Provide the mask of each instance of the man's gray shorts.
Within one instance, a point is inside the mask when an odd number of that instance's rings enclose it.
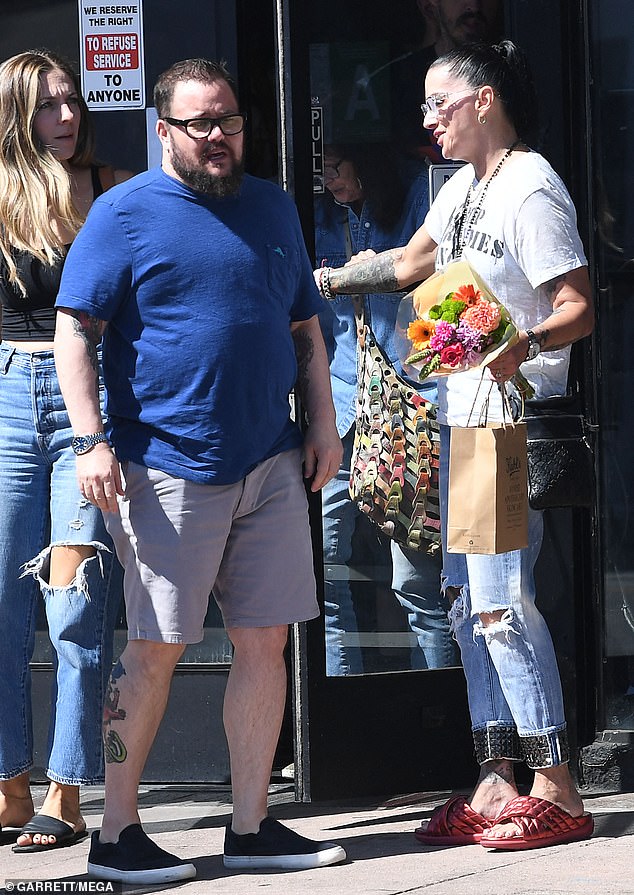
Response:
[[[266,460],[238,483],[218,486],[195,483],[129,462],[124,465],[126,496],[119,501],[120,514],[105,514],[108,528],[125,571],[124,586],[129,638],[173,643],[201,642],[210,591],[214,594],[227,628],[276,626],[306,620],[318,616],[307,501],[302,477],[301,450],[295,449]]]

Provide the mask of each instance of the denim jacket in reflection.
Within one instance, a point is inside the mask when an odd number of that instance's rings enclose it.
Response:
[[[346,263],[345,217],[348,216],[352,254],[368,249],[379,252],[406,244],[423,222],[429,206],[427,172],[425,168],[413,181],[407,195],[401,217],[393,229],[386,231],[374,222],[365,203],[359,217],[347,206],[337,205],[328,194],[315,201],[315,246],[317,263],[336,268]],[[319,317],[330,361],[331,381],[339,435],[343,437],[354,424],[356,412],[356,355],[357,343],[353,304],[350,295],[342,294],[327,302]],[[384,353],[395,366],[399,374],[403,375],[394,343],[394,331],[399,304],[405,292],[365,295],[366,319]],[[436,386],[433,382],[412,383],[427,399],[436,400]]]

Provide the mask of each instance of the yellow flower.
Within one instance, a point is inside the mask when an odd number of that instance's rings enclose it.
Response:
[[[411,342],[415,350],[419,351],[426,348],[435,331],[435,324],[431,321],[427,321],[418,319],[410,323],[407,330],[407,335]]]

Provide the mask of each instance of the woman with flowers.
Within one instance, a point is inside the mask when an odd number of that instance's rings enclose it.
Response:
[[[452,427],[467,426],[483,375],[481,365],[488,362],[489,419],[502,420],[501,384],[521,374],[540,398],[566,392],[570,345],[592,332],[593,312],[587,263],[577,230],[575,210],[564,184],[545,159],[525,144],[535,125],[535,96],[524,54],[508,40],[496,46],[477,45],[455,50],[437,59],[427,73],[423,125],[432,130],[445,158],[468,162],[442,187],[422,226],[405,247],[363,258],[341,269],[316,273],[317,282],[335,294],[395,290],[426,279],[461,257],[488,286],[501,318],[474,289],[443,297],[410,329],[411,357],[421,374],[439,375],[438,390],[442,426],[441,499],[446,510],[449,443]],[[568,741],[560,681],[551,636],[535,604],[534,568],[543,536],[542,513],[529,509],[529,547],[496,556],[443,554],[443,580],[452,605],[451,615],[467,680],[472,727],[480,774],[470,798],[451,798],[416,836],[425,843],[448,844],[478,843],[494,848],[527,849],[587,838],[594,828],[570,775]],[[519,797],[512,763],[522,760],[535,772],[530,795]]]

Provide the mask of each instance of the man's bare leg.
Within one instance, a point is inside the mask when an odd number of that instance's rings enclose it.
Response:
[[[267,799],[272,766],[284,712],[286,689],[286,671],[284,652],[287,636],[287,625],[266,628],[244,629],[227,629],[235,651],[225,697],[224,720],[230,754],[233,795],[233,819],[225,838],[224,865],[236,869],[306,869],[338,863],[346,859],[345,849],[335,843],[314,841],[301,836],[268,816]]]
[[[288,630],[286,625],[262,628],[233,628],[226,631],[235,649],[225,695],[224,708],[224,725],[230,752],[233,807],[232,829],[239,834],[258,832],[261,820],[267,815],[267,799],[273,761],[280,733],[286,698],[286,668],[284,654]]]
[[[184,645],[132,639],[127,645],[111,676],[106,696],[103,733],[106,767],[104,816],[100,836],[100,842],[117,842],[120,831],[131,824],[139,823],[138,806],[138,789],[141,775],[165,711],[174,669],[184,650]]]

